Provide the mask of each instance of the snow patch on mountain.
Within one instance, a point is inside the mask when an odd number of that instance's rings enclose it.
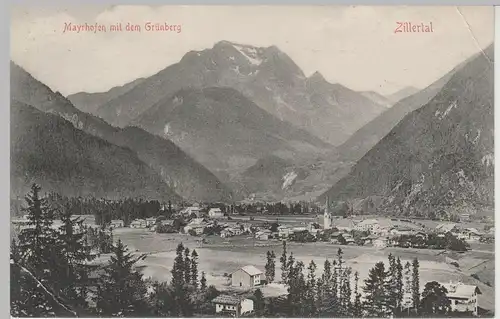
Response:
[[[239,53],[243,55],[251,64],[256,65],[260,65],[263,61],[263,60],[259,55],[256,48],[252,47],[243,46],[235,44],[232,44],[235,49],[239,51]]]
[[[282,189],[285,189],[292,185],[295,180],[296,179],[298,175],[293,171],[284,175],[283,180],[284,181],[282,185]]]

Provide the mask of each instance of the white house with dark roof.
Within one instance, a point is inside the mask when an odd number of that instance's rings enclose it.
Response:
[[[224,215],[220,208],[211,208],[208,213],[208,216],[211,218],[215,218],[215,219],[219,218],[223,218],[224,216]]]
[[[481,293],[480,289],[475,285],[468,285],[460,282],[456,283],[449,282],[451,283],[440,283],[448,290],[447,296],[451,302],[451,310],[461,312],[472,312],[473,316],[478,316],[478,298]]]
[[[239,296],[229,295],[220,295],[211,301],[215,304],[215,309],[217,314],[222,314],[226,313],[233,316],[238,317],[243,314],[250,312],[254,310],[254,305],[253,300],[247,298],[243,298]]]
[[[252,265],[247,265],[237,270],[231,274],[231,278],[232,286],[237,287],[244,287],[249,288],[261,285],[261,283],[263,272],[254,266]]]

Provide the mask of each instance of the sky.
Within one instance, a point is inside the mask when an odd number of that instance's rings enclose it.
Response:
[[[308,77],[317,70],[331,83],[338,83],[358,91],[374,91],[387,95],[408,86],[424,88],[466,59],[492,43],[494,34],[494,7],[384,6],[149,6],[116,6],[76,5],[65,7],[12,6],[11,13],[11,59],[54,90],[66,95],[78,92],[102,92],[142,77],[150,76],[181,59],[187,51],[210,48],[217,42],[223,40],[263,47],[275,45],[292,58]],[[433,33],[395,33],[397,22],[432,23]],[[101,24],[107,26],[107,32],[64,32],[65,23],[80,24]],[[181,32],[146,32],[143,25],[149,22],[181,26]],[[140,24],[142,32],[110,32],[109,24]]]

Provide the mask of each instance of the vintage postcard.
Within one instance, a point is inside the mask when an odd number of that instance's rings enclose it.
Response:
[[[494,8],[485,6],[145,6],[120,5],[24,6],[11,7],[10,116],[11,199],[10,308],[13,317],[493,317],[495,313],[494,208]]]

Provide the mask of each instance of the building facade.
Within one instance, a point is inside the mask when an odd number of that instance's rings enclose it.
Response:
[[[226,314],[231,315],[237,317],[250,312],[254,310],[254,305],[252,300],[247,298],[241,298],[237,296],[227,295],[221,295],[212,300],[215,306],[216,313],[221,314],[228,313]]]
[[[249,288],[261,285],[261,281],[263,272],[258,269],[255,266],[249,265],[244,267],[243,267],[232,273],[231,280],[232,286],[237,287],[242,287]]]

